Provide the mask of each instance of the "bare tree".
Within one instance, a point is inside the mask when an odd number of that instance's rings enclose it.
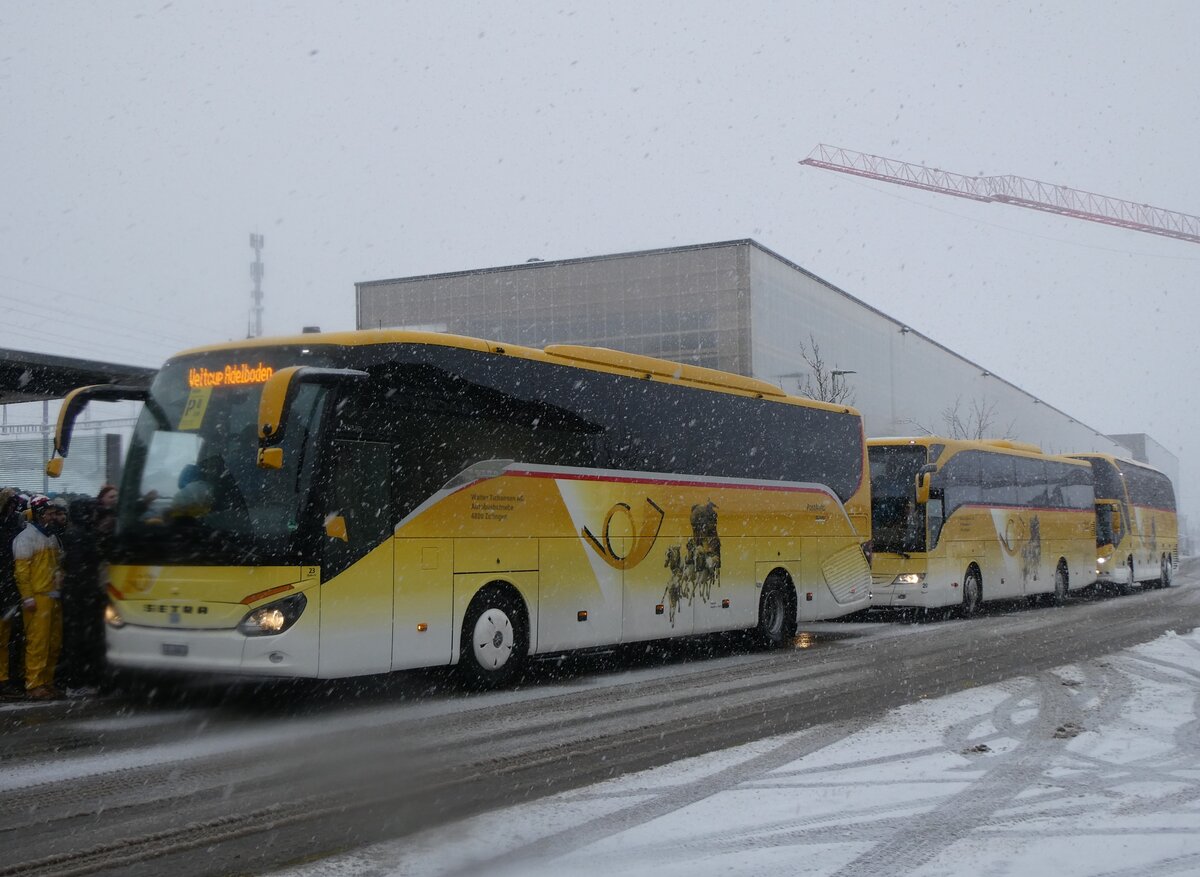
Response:
[[[941,411],[943,427],[941,431],[933,430],[915,420],[907,421],[929,435],[940,434],[956,439],[977,439],[992,438],[1015,439],[1012,421],[1000,436],[995,435],[994,421],[997,407],[997,402],[993,401],[973,399],[967,412],[961,412],[962,402],[961,397],[957,397],[954,403]]]
[[[845,376],[855,372],[828,368],[814,336],[810,333],[809,344],[800,343],[800,356],[810,370],[810,374],[805,376],[798,389],[801,394],[820,401],[853,405],[857,393],[846,383]]]

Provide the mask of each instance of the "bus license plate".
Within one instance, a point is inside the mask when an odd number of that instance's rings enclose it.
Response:
[[[188,646],[185,644],[162,643],[162,652],[164,656],[185,657],[188,652]]]

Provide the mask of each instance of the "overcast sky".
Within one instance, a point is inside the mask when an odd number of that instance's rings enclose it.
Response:
[[[1104,432],[1148,432],[1182,459],[1185,492],[1200,499],[1196,360],[1200,245],[1013,208],[930,194],[797,165],[820,142],[969,174],[1015,174],[1200,215],[1197,162],[1200,5],[1192,2],[918,3],[684,2],[526,3],[12,2],[0,6],[0,346],[154,365],[180,347],[245,336],[249,309],[249,232],[265,234],[265,331],[353,328],[355,281],[750,237]]]

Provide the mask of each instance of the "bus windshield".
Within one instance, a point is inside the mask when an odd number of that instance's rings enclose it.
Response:
[[[218,356],[168,363],[156,377],[132,439],[122,486],[114,549],[124,563],[183,563],[199,565],[301,564],[302,515],[315,469],[314,434],[319,422],[325,392],[316,386],[302,386],[293,402],[285,432],[283,469],[270,470],[257,467],[257,418],[262,385],[274,370],[260,359],[223,352]]]
[[[925,508],[916,504],[915,479],[919,470],[927,461],[927,450],[921,445],[901,446],[875,446],[869,448],[872,503],[872,536],[874,551],[904,553],[925,551]]]

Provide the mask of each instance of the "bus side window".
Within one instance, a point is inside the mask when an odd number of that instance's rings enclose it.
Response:
[[[1046,478],[1046,473],[1043,461],[1037,459],[1017,457],[1014,461],[1017,481],[1017,504],[1026,507],[1045,507],[1049,501]]]
[[[943,467],[935,480],[943,489],[943,513],[945,517],[950,517],[959,506],[983,502],[982,473],[982,454],[975,451],[966,451],[952,457]]]
[[[324,575],[326,579],[342,571],[372,550],[392,534],[395,523],[390,494],[390,445],[380,442],[336,440],[332,444],[333,453],[332,480],[329,492],[329,507],[324,510],[326,517],[339,515],[345,519],[347,540],[325,538]]]
[[[944,522],[944,500],[940,491],[935,495],[931,493],[931,499],[924,507],[928,522],[929,540],[928,550],[932,551],[937,547]]]

